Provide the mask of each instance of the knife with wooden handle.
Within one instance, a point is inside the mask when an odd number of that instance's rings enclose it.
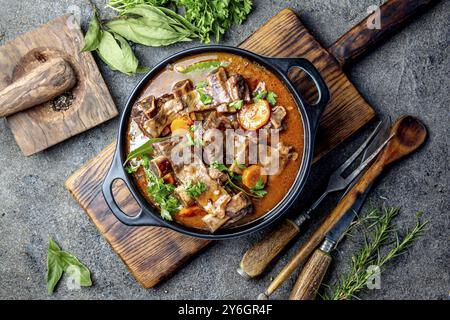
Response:
[[[48,101],[69,90],[76,84],[77,80],[74,71],[68,62],[61,58],[53,58],[41,64],[17,80],[7,87],[0,91],[0,117],[5,117],[32,107]]]
[[[385,170],[390,164],[400,159],[413,152],[425,142],[427,131],[424,125],[417,119],[411,116],[404,116],[397,120],[390,132],[391,138],[375,161],[361,178],[343,198],[320,226],[297,252],[288,264],[283,268],[275,279],[271,283],[264,293],[259,296],[260,300],[266,298],[272,294],[298,267],[306,261],[306,260],[325,237],[328,232],[333,228],[374,182]]]
[[[361,56],[371,47],[377,43],[385,39],[397,30],[415,15],[422,12],[429,6],[438,2],[438,0],[388,0],[379,9],[379,14],[381,25],[381,29],[370,29],[366,27],[374,17],[372,15],[364,19],[336,41],[328,50],[333,55],[340,66],[342,67]],[[253,278],[259,276],[266,270],[269,265],[292,240],[300,234],[299,224],[294,221],[285,220],[259,242],[249,249],[244,255],[240,263],[238,273],[247,278]]]

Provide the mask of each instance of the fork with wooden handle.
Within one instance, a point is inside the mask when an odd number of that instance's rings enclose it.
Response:
[[[342,175],[357,158],[366,150],[368,146],[381,129],[382,121],[380,121],[373,131],[360,147],[338,168],[330,175],[329,181],[326,189],[323,193],[306,212],[300,215],[294,220],[287,219],[283,221],[261,240],[249,249],[244,255],[237,270],[240,275],[246,278],[252,278],[262,274],[267,267],[281,252],[300,232],[300,227],[310,216],[328,194],[334,192],[347,188],[351,183],[366,167],[370,163],[365,161],[354,171],[344,178]]]
[[[324,238],[327,233],[333,228],[355,203],[359,199],[390,164],[415,151],[425,140],[427,133],[425,126],[417,119],[411,116],[404,116],[397,120],[391,129],[390,134],[391,138],[377,158],[356,184],[351,188],[321,225],[298,251],[291,260],[271,283],[264,293],[259,296],[260,299],[267,298],[305,261]],[[328,267],[330,259],[318,253],[312,257],[314,258],[305,273],[317,275],[313,277],[300,277],[300,281],[309,281],[310,285],[302,285],[302,287],[307,288],[315,287],[319,286],[323,276]],[[291,298],[295,299],[302,296],[302,291],[298,290],[291,295]],[[296,288],[300,286],[297,283]]]
[[[388,0],[374,14],[364,19],[350,30],[332,45],[327,50],[332,54],[342,67],[361,56],[372,46],[385,39],[407,21],[415,15],[424,11],[429,6],[435,4],[438,0]],[[298,220],[285,220],[275,229],[264,238],[263,241],[256,244],[250,249],[245,254],[241,261],[238,271],[241,275],[247,278],[252,278],[261,275],[274,258],[300,233],[299,225],[303,222],[303,218],[299,216]],[[380,28],[368,28],[373,19],[375,14],[379,14],[381,24]]]

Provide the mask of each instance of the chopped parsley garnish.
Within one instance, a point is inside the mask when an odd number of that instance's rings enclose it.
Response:
[[[200,102],[201,100],[202,104],[207,105],[211,104],[213,101],[213,100],[212,96],[209,95],[204,92],[203,88],[198,88],[196,89],[200,96]]]
[[[258,197],[262,198],[263,197],[267,194],[267,191],[264,190],[265,185],[263,180],[262,177],[259,177],[254,187],[251,188],[251,192]]]
[[[240,110],[242,108],[243,104],[243,100],[236,100],[229,104],[229,106],[237,110]]]
[[[278,98],[277,94],[271,91],[269,91],[269,93],[267,95],[267,101],[271,104],[269,105],[275,106],[277,102],[276,101],[277,96]]]
[[[267,91],[266,90],[262,90],[257,92],[254,94],[254,99],[255,101],[265,99],[267,95]]]
[[[206,187],[205,183],[200,181],[201,182],[193,183],[191,179],[186,186],[186,191],[189,196],[194,198],[199,196],[204,192],[205,192],[207,187]]]
[[[180,208],[180,204],[177,198],[173,194],[175,187],[171,184],[165,183],[163,179],[156,177],[151,170],[146,167],[145,171],[148,182],[147,190],[153,198],[156,204],[160,207],[161,211],[160,214],[163,219],[167,220],[172,221],[172,215],[178,212]]]

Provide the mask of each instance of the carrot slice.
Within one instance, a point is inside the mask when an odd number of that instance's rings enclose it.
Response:
[[[179,216],[186,217],[191,217],[199,215],[203,216],[207,214],[205,210],[204,210],[198,206],[193,206],[186,208],[182,208],[178,213]]]
[[[192,124],[193,124],[192,120],[186,117],[178,117],[173,120],[170,126],[172,133],[176,132],[177,130],[181,132],[181,130],[187,132],[189,132],[189,130]]]
[[[244,170],[242,176],[242,182],[248,189],[252,189],[256,184],[260,177],[265,185],[267,181],[267,176],[262,174],[261,171],[261,167],[258,165],[252,165],[245,169]]]
[[[260,99],[254,103],[246,105],[239,111],[238,116],[238,120],[241,126],[242,127],[247,130],[256,130],[264,126],[269,121],[271,112],[270,107],[267,101]]]

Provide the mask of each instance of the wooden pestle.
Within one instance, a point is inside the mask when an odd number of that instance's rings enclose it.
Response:
[[[72,68],[68,62],[61,58],[53,58],[43,63],[7,87],[0,91],[0,117],[5,117],[32,107],[48,101],[69,90],[75,85],[77,81],[76,76]]]

